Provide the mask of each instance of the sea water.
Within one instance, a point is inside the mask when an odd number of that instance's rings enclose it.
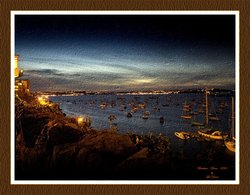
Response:
[[[59,104],[64,113],[69,116],[89,116],[92,121],[92,127],[96,129],[106,129],[110,127],[109,116],[113,114],[116,118],[111,122],[117,124],[120,133],[125,133],[133,131],[139,134],[145,134],[152,131],[155,135],[161,133],[172,138],[175,131],[184,131],[193,132],[197,129],[191,125],[191,121],[205,122],[205,113],[199,113],[193,116],[193,119],[182,119],[181,115],[185,114],[182,108],[185,103],[192,105],[192,111],[197,111],[202,108],[204,109],[205,99],[204,94],[169,94],[167,95],[91,95],[69,96],[54,96],[50,97],[50,100]],[[226,132],[230,131],[231,125],[231,97],[219,97],[211,96],[209,99],[209,112],[214,113],[219,117],[220,121],[209,122],[211,126],[218,128],[223,131]],[[225,107],[221,113],[215,113],[218,111],[220,102],[225,103]],[[148,119],[143,119],[142,117],[145,110],[150,112]],[[138,107],[138,110],[132,113],[131,111],[134,106]],[[131,112],[132,117],[127,117],[127,112]],[[164,122],[160,124],[160,117],[163,117]],[[145,107],[137,106],[144,103]]]
[[[223,141],[199,141],[195,138],[185,141],[178,138],[174,135],[174,132],[181,131],[196,133],[200,127],[191,126],[193,120],[201,123],[205,122],[205,95],[200,93],[196,94],[192,93],[187,94],[180,94],[132,95],[117,95],[113,94],[107,95],[90,95],[68,96],[51,96],[50,100],[59,104],[63,112],[68,116],[76,117],[79,116],[90,117],[92,128],[99,130],[108,129],[115,123],[118,128],[118,132],[123,134],[130,133],[134,133],[142,135],[146,135],[150,133],[157,135],[162,134],[170,139],[170,146],[173,156],[183,155],[185,159],[190,159],[190,163],[194,162],[203,167],[230,167],[230,173],[221,177],[232,179],[234,177],[235,159],[235,155],[228,151],[225,146]],[[231,97],[223,96],[209,96],[209,113],[213,113],[221,120],[217,121],[209,121],[210,126],[217,128],[225,133],[230,133],[231,125]],[[197,114],[193,115],[192,119],[184,119],[180,116],[184,114],[183,107],[184,103],[192,106],[191,112],[196,112]],[[142,117],[146,110],[150,113],[148,119],[143,119]],[[110,114],[115,116],[115,120],[109,120]],[[127,117],[128,112],[132,113],[132,117]],[[163,117],[164,121],[160,123],[160,117]],[[138,108],[133,110],[134,107]]]

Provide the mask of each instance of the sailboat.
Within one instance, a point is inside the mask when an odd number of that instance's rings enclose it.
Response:
[[[187,100],[186,100],[184,105],[183,108],[184,114],[181,115],[181,118],[186,119],[191,119],[192,117],[193,116],[188,113],[191,111],[191,105],[187,104]]]
[[[195,115],[192,122],[192,126],[204,126],[205,124],[197,121]]]
[[[214,130],[211,128],[206,127],[208,126],[208,94],[209,92],[206,88],[205,92],[206,98],[206,117],[205,128],[203,129],[198,130],[198,134],[204,137],[215,140],[224,140],[227,136],[228,135],[224,135],[221,131],[217,130]]]
[[[224,142],[224,143],[228,150],[230,150],[230,151],[235,153],[235,138],[234,133],[235,135],[234,129],[235,131],[234,126],[234,117],[235,119],[234,114],[234,97],[232,97],[232,121],[231,134],[231,138],[226,139]]]
[[[217,116],[216,112],[212,112],[214,113],[209,113],[209,120],[212,121],[220,121],[220,118]],[[214,107],[214,106],[213,105],[213,107]]]

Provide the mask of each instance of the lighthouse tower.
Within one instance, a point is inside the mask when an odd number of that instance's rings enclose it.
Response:
[[[19,55],[15,55],[14,64],[14,74],[15,78],[18,78],[22,76],[23,75],[23,71],[21,68],[20,71],[18,65],[19,59]]]

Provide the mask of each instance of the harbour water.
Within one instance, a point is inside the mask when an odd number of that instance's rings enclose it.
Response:
[[[207,178],[213,172],[218,175],[218,179],[234,179],[235,175],[235,155],[226,149],[223,141],[215,141],[201,140],[194,138],[185,141],[178,138],[174,135],[174,132],[181,131],[196,133],[200,127],[192,126],[192,121],[205,122],[205,95],[202,93],[191,93],[185,94],[130,95],[90,95],[68,96],[50,96],[50,100],[60,105],[60,107],[67,116],[89,116],[92,122],[91,126],[98,130],[107,129],[116,124],[119,132],[124,134],[129,133],[135,133],[141,135],[152,134],[157,135],[161,134],[170,140],[170,147],[173,157],[181,157],[191,164],[193,163],[198,170],[204,171],[202,177]],[[217,128],[225,133],[230,133],[231,125],[231,97],[225,96],[209,96],[209,113],[213,113],[219,120],[209,121],[210,126]],[[184,119],[180,116],[186,113],[183,109],[184,104],[189,104],[191,108],[192,119]],[[142,118],[147,110],[149,112],[148,119]],[[109,120],[110,114],[115,116],[115,120]],[[126,113],[131,113],[132,117],[128,117]]]

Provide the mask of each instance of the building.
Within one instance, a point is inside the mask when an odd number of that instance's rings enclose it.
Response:
[[[19,61],[19,55],[15,55],[14,64],[14,69],[15,85],[15,92],[18,93],[24,93],[22,94],[26,93],[29,94],[30,92],[30,83],[28,79],[21,79],[21,78],[23,75],[23,69],[19,69],[18,63]]]
[[[28,79],[15,79],[15,91],[17,92],[26,93],[30,93],[30,83]]]
[[[21,77],[23,74],[23,69],[20,69],[20,71],[18,65],[19,59],[19,55],[15,55],[14,64],[14,72],[15,78]]]

